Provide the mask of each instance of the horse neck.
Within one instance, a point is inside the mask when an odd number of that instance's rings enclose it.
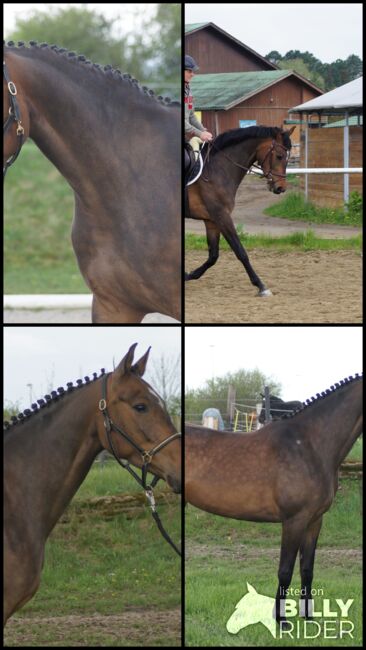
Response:
[[[84,64],[70,61],[52,51],[21,51],[7,54],[13,76],[26,102],[30,122],[29,134],[43,153],[59,170],[87,206],[98,194],[98,185],[104,181],[109,167],[113,164],[115,195],[121,194],[121,174],[126,185],[135,185],[137,169],[146,164],[146,159],[154,161],[152,175],[162,174],[157,161],[159,156],[158,145],[162,140],[165,148],[162,157],[166,157],[170,167],[174,138],[175,120],[179,138],[179,121],[174,119],[174,109],[161,106],[158,101],[148,97],[127,80],[117,80]],[[134,165],[115,164],[122,152],[127,152],[127,159],[133,156]],[[136,133],[140,138],[138,147],[136,141]],[[165,125],[163,130],[162,119]]]
[[[324,398],[317,401],[294,416],[294,423],[298,424],[301,432],[310,442],[317,453],[336,470],[344,459],[358,437],[362,431],[362,381],[355,381],[334,391]],[[286,423],[292,420],[285,420]]]
[[[8,431],[5,440],[5,489],[8,488],[14,509],[23,508],[25,502],[33,525],[47,537],[86,476],[95,457],[102,449],[97,433],[95,420],[100,392],[100,386],[98,381],[98,386],[91,384],[65,396],[59,401],[41,410],[41,412],[31,416],[29,420],[16,426]]]
[[[227,173],[226,180],[231,185],[233,190],[236,192],[247,172],[247,171],[256,160],[256,148],[254,140],[249,140],[247,141],[243,141],[234,145],[228,146],[219,151],[217,155],[220,162],[220,167],[225,166]]]

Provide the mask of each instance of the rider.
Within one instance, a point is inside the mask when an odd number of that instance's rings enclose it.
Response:
[[[203,126],[196,116],[194,111],[193,98],[191,93],[190,82],[194,75],[199,69],[199,68],[194,59],[189,55],[185,55],[185,59],[184,63],[185,67],[184,73],[185,91],[185,142],[189,142],[196,154],[199,150],[199,145],[203,142],[211,141],[213,139],[213,135]],[[185,169],[189,168],[190,160],[189,156],[185,148]]]

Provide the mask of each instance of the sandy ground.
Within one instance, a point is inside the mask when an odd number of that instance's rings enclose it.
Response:
[[[231,252],[223,252],[214,268],[210,269],[200,280],[187,282],[185,289],[186,323],[255,323],[259,324],[278,323],[346,323],[353,324],[362,322],[362,274],[360,254],[348,251],[321,251],[300,253],[294,252],[284,253],[258,249],[250,252],[250,259],[254,268],[273,295],[267,298],[259,298],[240,263]],[[199,251],[191,251],[186,254],[187,268],[191,270],[201,264],[206,258],[206,253]]]
[[[248,254],[253,267],[261,279],[272,292],[272,298],[257,298],[257,290],[251,284],[241,264],[232,252],[221,252],[218,262],[200,280],[185,282],[185,323],[256,323],[260,324],[279,323],[362,323],[362,270],[361,255],[352,251],[291,252],[287,253],[256,249]],[[362,229],[324,224],[320,225],[269,217],[263,215],[263,209],[280,199],[269,192],[260,180],[250,178],[248,184],[243,183],[239,190],[233,214],[234,224],[243,226],[243,231],[252,234],[270,233],[273,237],[312,229],[318,237],[333,238],[346,238],[359,234]],[[192,271],[207,259],[207,251],[187,251],[185,255],[185,271]],[[187,219],[185,223],[186,232],[205,233],[204,223]]]

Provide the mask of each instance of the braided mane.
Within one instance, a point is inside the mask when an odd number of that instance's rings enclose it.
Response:
[[[316,393],[316,397],[312,397],[301,404],[303,405],[291,413],[282,415],[280,419],[294,418],[298,414],[302,412],[307,408],[311,407],[315,404],[340,390],[340,389],[346,385],[356,381],[362,380],[363,374],[359,375],[357,372],[354,377],[350,376],[341,380],[333,385],[328,389],[320,393]]]
[[[119,69],[115,69],[110,65],[103,66],[92,62],[83,55],[78,55],[75,51],[70,51],[65,48],[54,45],[50,45],[44,42],[39,44],[37,41],[29,41],[29,47],[22,41],[18,41],[17,44],[13,41],[6,42],[2,42],[9,48],[30,50],[35,49],[50,50],[63,57],[76,62],[81,65],[84,65],[97,70],[108,76],[113,78],[120,82],[128,83],[136,87],[142,93],[165,106],[181,106],[179,101],[173,100],[169,97],[164,97],[160,95],[156,95],[154,91],[145,86],[141,86],[137,80],[127,73],[122,73]]]
[[[15,426],[28,420],[42,409],[48,407],[53,403],[58,401],[68,394],[78,389],[82,388],[101,377],[105,374],[105,369],[102,367],[100,376],[94,371],[93,376],[91,380],[88,375],[84,377],[84,382],[82,379],[78,379],[75,386],[72,381],[67,383],[67,388],[60,387],[55,390],[51,391],[51,394],[45,394],[44,399],[40,399],[31,405],[31,409],[26,409],[18,414],[17,416],[12,416],[10,422],[5,420],[3,427],[5,432],[7,431]]]

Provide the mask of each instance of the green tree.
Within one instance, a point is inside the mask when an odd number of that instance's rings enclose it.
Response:
[[[280,396],[281,394],[281,384],[272,378],[268,377],[258,369],[250,370],[246,370],[242,369],[234,373],[228,373],[221,377],[217,377],[206,381],[202,388],[186,390],[185,397],[185,412],[187,417],[194,415],[200,417],[204,410],[209,407],[218,408],[224,416],[225,413],[229,386],[233,386],[236,390],[236,401],[243,403],[247,400],[254,408],[256,402],[262,402],[261,393],[264,393],[264,386],[269,386],[270,392]]]

